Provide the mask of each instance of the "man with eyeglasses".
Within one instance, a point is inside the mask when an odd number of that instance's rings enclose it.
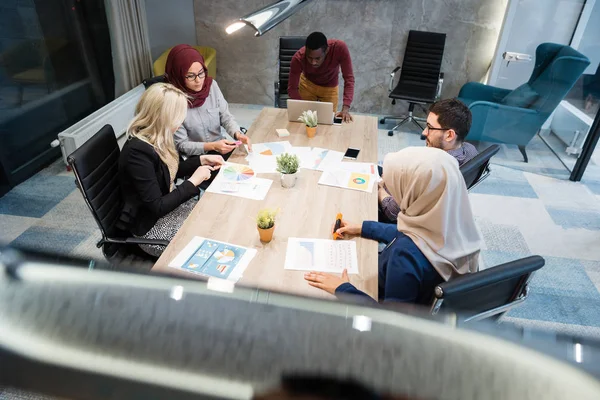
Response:
[[[287,91],[291,99],[329,102],[333,103],[333,112],[345,122],[350,122],[354,120],[349,112],[354,94],[354,78],[351,57],[346,43],[342,40],[332,39],[328,40],[322,32],[313,32],[307,37],[305,46],[296,52],[291,61]],[[342,110],[338,113],[338,86],[340,69],[344,80],[343,104]]]
[[[425,138],[426,142],[426,146],[438,148],[447,152],[456,159],[460,167],[468,161],[475,157],[478,153],[475,147],[464,140],[470,130],[472,118],[471,112],[465,104],[456,99],[446,99],[434,103],[429,109],[426,126],[422,134]],[[381,181],[378,188],[378,196],[380,209],[379,216],[380,222],[395,222],[400,211],[398,203],[394,200]]]

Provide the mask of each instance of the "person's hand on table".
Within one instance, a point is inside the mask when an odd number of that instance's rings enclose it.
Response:
[[[330,274],[319,272],[313,272],[305,273],[304,279],[308,281],[309,285],[324,290],[329,293],[334,294],[337,288],[344,283],[350,282],[348,276],[347,269],[344,269],[341,277]]]
[[[342,118],[342,121],[348,123],[353,121],[353,118],[349,112],[349,106],[344,105],[342,109],[342,111],[338,112],[335,116],[339,118]]]
[[[239,141],[248,146],[248,151],[251,152],[252,152],[252,146],[250,138],[246,135],[238,131],[234,134],[234,138]]]
[[[214,169],[214,167],[208,165],[199,166],[196,170],[188,180],[194,184],[194,186],[199,186],[201,183],[210,178],[211,174],[211,173]]]
[[[362,224],[354,224],[344,220],[342,220],[340,226],[340,228],[336,231],[340,236],[340,237],[344,238],[344,234],[351,235],[360,235],[362,231]],[[332,230],[333,232],[333,227]]]
[[[236,142],[230,142],[232,141],[225,139],[221,139],[223,140],[216,141],[211,143],[210,146],[209,150],[213,150],[216,151],[221,154],[227,154],[231,152],[237,147],[235,143]],[[206,144],[205,147],[206,149]]]
[[[201,165],[207,165],[213,167],[213,170],[217,170],[222,166],[224,165],[225,161],[222,156],[218,155],[201,155],[200,158]]]

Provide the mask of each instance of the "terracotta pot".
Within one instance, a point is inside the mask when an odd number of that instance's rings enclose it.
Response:
[[[271,228],[265,229],[264,229],[257,227],[261,241],[267,243],[271,241],[273,237],[275,227],[274,224]]]
[[[313,138],[316,135],[317,127],[312,127],[306,126],[306,131],[307,135],[309,138]]]
[[[293,174],[281,174],[281,183],[282,187],[286,188],[290,188],[295,186],[297,178],[298,172],[297,172]]]

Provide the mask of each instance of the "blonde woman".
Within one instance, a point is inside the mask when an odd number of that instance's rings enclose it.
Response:
[[[220,155],[207,155],[191,157],[181,163],[175,147],[173,136],[185,119],[188,107],[188,98],[182,91],[169,84],[158,82],[145,91],[136,107],[136,114],[128,128],[126,142],[121,152],[119,163],[119,177],[121,190],[124,197],[124,205],[119,221],[118,227],[138,237],[171,240],[192,210],[195,203],[193,198],[199,194],[198,186],[210,177],[212,171],[219,169],[224,162]],[[144,251],[156,257],[165,249],[161,246],[139,245]],[[181,185],[175,186],[175,180],[189,176]]]
[[[385,156],[383,181],[400,208],[396,225],[365,220],[361,225],[343,221],[337,233],[343,236],[359,236],[387,244],[379,256],[379,302],[391,301],[422,304],[431,304],[435,285],[461,275],[477,271],[481,243],[472,212],[465,183],[455,158],[445,151],[437,148],[427,147],[423,148],[411,147]],[[363,296],[374,301],[350,283],[345,269],[341,277],[314,271],[304,275],[310,285],[337,295],[350,294]]]

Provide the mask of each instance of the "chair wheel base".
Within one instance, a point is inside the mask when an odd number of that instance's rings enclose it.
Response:
[[[393,136],[394,132],[395,131],[392,130],[388,131],[388,136]]]

